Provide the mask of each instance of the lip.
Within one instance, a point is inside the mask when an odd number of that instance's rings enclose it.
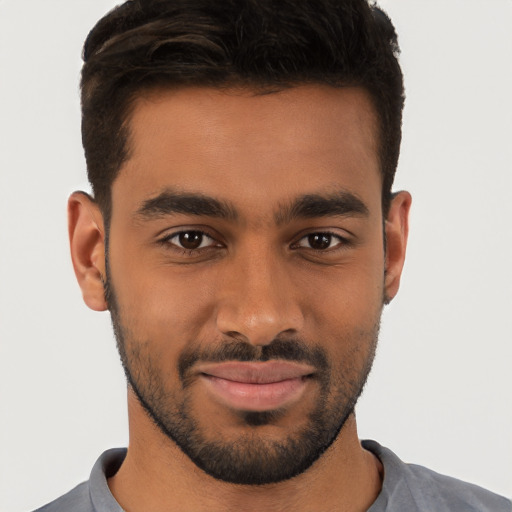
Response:
[[[286,361],[269,361],[260,363],[248,362],[237,362],[215,363],[199,365],[197,369],[203,382],[215,398],[231,408],[246,411],[269,411],[284,407],[298,400],[304,392],[309,378],[316,371],[313,367],[305,364]]]

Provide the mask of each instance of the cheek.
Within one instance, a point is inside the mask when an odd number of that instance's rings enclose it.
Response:
[[[203,279],[200,272],[183,271],[164,264],[157,264],[135,254],[128,257],[115,250],[113,245],[110,259],[112,285],[118,302],[119,312],[124,328],[129,331],[131,338],[138,342],[152,343],[152,351],[167,355],[180,352],[184,347],[205,337],[205,331],[211,319],[213,304],[212,286]]]
[[[345,332],[359,327],[365,331],[375,323],[375,319],[379,317],[382,308],[384,288],[384,256],[376,255],[363,258],[360,253],[338,267],[324,269],[320,268],[316,269],[307,276],[303,276],[301,285],[304,308],[308,315],[315,319],[315,328],[320,329],[327,328],[331,330],[336,329]]]

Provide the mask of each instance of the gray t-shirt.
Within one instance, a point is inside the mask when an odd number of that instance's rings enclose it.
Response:
[[[384,466],[384,478],[382,490],[377,499],[367,512],[455,512],[512,512],[512,501],[477,486],[449,477],[441,475],[421,466],[404,463],[390,450],[381,446],[374,441],[363,441],[364,448],[375,454]],[[89,481],[82,483],[63,496],[34,512],[124,512],[110,492],[106,479],[116,473],[125,457],[127,449],[112,449],[103,453],[93,467]]]

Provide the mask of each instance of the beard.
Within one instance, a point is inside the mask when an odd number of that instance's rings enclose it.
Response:
[[[195,465],[214,478],[234,484],[259,485],[281,482],[303,473],[332,445],[351,414],[364,387],[374,359],[378,335],[380,315],[375,320],[371,328],[354,333],[349,341],[356,349],[334,367],[330,362],[327,351],[321,346],[308,343],[299,338],[277,338],[267,345],[255,346],[242,340],[226,339],[205,348],[190,346],[181,353],[177,362],[176,371],[181,385],[180,389],[171,389],[166,372],[159,370],[159,358],[150,351],[151,343],[135,337],[124,323],[111,282],[107,263],[107,278],[105,284],[105,293],[110,312],[118,349],[128,384],[152,422],[193,461]],[[286,413],[286,409],[256,412],[236,411],[238,422],[243,425],[243,432],[235,436],[223,437],[219,431],[213,440],[203,426],[209,421],[194,409],[192,389],[194,383],[193,370],[195,363],[234,361],[264,362],[270,360],[286,360],[309,364],[317,369],[313,377],[318,387],[318,399],[301,427],[278,439],[265,435],[262,429],[276,424]],[[348,342],[342,338],[336,341],[341,345]]]

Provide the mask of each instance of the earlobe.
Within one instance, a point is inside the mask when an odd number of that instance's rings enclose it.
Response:
[[[85,192],[74,192],[68,200],[68,225],[71,254],[74,270],[85,302],[88,307],[96,311],[103,311],[107,309],[104,290],[105,268],[105,233],[103,217],[98,206]]]
[[[411,196],[407,191],[402,191],[395,194],[392,200],[385,223],[386,245],[385,280],[385,300],[388,304],[396,295],[399,288],[401,275],[405,259],[409,226],[408,224],[409,212],[412,200]]]

